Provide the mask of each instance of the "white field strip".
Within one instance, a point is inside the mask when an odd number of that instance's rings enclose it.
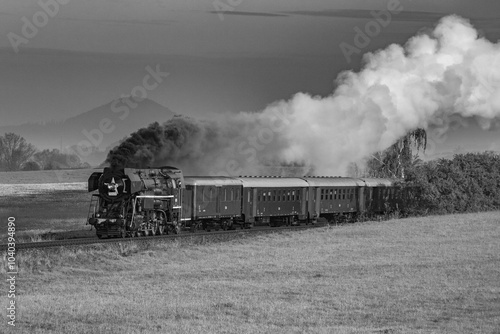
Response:
[[[57,191],[62,190],[78,190],[87,191],[87,182],[74,182],[72,183],[51,183],[29,184],[0,184],[0,196],[20,196],[32,194],[39,194],[47,192]]]

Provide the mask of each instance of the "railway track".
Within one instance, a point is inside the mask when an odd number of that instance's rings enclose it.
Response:
[[[229,240],[241,235],[260,234],[274,233],[278,232],[296,230],[302,230],[326,226],[320,222],[319,224],[310,225],[273,227],[262,227],[258,228],[208,232],[194,233],[186,233],[166,235],[129,238],[116,238],[104,239],[92,238],[70,239],[38,242],[22,243],[16,243],[16,251],[24,249],[49,248],[89,245],[115,243],[138,242],[150,242],[162,240],[191,239],[199,239],[204,240],[207,238],[214,240]],[[6,244],[0,244],[0,249],[7,251],[8,245]]]

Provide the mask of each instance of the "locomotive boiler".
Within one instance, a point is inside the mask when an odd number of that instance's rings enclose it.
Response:
[[[94,172],[88,179],[88,192],[99,190],[92,197],[89,209],[88,223],[95,227],[96,233],[99,238],[108,237],[130,237],[167,234],[180,232],[180,227],[182,208],[181,200],[184,187],[184,180],[182,171],[174,167],[166,166],[162,167],[142,169],[105,167],[103,172]]]

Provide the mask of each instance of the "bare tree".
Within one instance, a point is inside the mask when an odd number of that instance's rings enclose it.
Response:
[[[19,170],[23,164],[27,162],[32,156],[36,152],[36,148],[31,144],[26,142],[24,138],[17,134],[13,133],[7,133],[3,136],[4,137],[0,136],[0,155],[1,161],[5,168],[10,171]]]
[[[421,161],[418,157],[418,155],[413,153],[413,149],[416,149],[417,153],[421,148],[424,152],[427,144],[427,132],[423,129],[416,129],[403,137],[385,151],[376,153],[368,160],[367,165],[370,176],[385,177],[404,178],[406,173],[406,169],[416,165]]]

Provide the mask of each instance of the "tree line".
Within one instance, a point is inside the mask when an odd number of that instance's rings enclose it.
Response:
[[[451,159],[441,159],[422,163],[407,170],[407,174],[402,185],[404,189],[404,206],[409,214],[446,213],[457,213],[496,210],[500,209],[500,155],[493,152],[486,152],[482,153],[475,153],[457,154]]]
[[[401,180],[398,183],[401,188],[402,200],[402,208],[406,214],[414,215],[474,212],[500,209],[500,154],[492,152],[455,154],[452,159],[441,159],[424,162],[418,158],[418,150],[426,150],[427,136],[425,130],[417,129],[401,139],[387,150],[373,155],[366,163],[366,170],[360,170],[357,165],[352,164],[348,171],[352,176],[361,177],[371,177],[394,178]]]
[[[75,154],[70,154],[64,153],[57,149],[47,149],[40,151],[32,144],[27,142],[24,138],[17,134],[13,133],[7,133],[0,137],[0,170],[10,171],[25,170],[46,170],[57,169],[80,168],[87,168],[91,167],[88,163],[84,162]]]

